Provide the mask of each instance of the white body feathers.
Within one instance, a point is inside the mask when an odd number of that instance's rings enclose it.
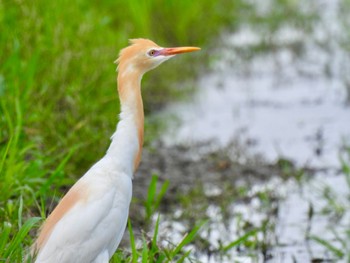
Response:
[[[132,115],[127,112],[123,112],[122,118],[118,125],[117,131],[112,137],[112,143],[106,155],[98,162],[74,185],[70,191],[78,190],[83,192],[83,198],[77,201],[71,209],[57,222],[45,244],[40,250],[37,256],[36,263],[71,263],[80,262],[84,263],[93,262],[108,262],[117,248],[122,238],[127,222],[129,207],[132,195],[132,180],[134,161],[139,145],[135,126],[130,122]]]

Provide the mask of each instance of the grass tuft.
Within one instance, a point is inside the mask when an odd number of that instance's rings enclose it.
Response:
[[[156,175],[152,175],[147,194],[147,197],[144,203],[146,214],[146,221],[148,222],[151,218],[154,213],[158,210],[160,203],[165,194],[167,190],[169,185],[169,181],[167,180],[161,185],[158,194],[157,192],[158,176]]]

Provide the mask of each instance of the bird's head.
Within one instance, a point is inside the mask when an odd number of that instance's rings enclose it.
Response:
[[[152,41],[147,39],[132,39],[129,46],[121,50],[119,57],[116,62],[118,63],[118,69],[121,70],[122,68],[126,71],[137,71],[142,74],[146,73],[148,71],[153,69],[159,65],[163,62],[173,57],[178,54],[196,51],[201,49],[197,47],[184,47],[164,48],[159,46]]]

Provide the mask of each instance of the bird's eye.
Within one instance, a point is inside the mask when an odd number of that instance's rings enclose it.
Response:
[[[156,50],[153,49],[149,51],[148,54],[150,56],[155,56],[156,54]]]

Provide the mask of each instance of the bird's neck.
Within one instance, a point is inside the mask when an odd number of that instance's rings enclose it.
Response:
[[[121,169],[132,176],[138,167],[141,159],[144,130],[144,116],[143,103],[141,93],[141,82],[142,74],[137,72],[138,71],[127,70],[123,67],[120,67],[118,77],[118,90],[121,106],[120,120],[117,126],[116,132],[112,135],[112,141],[107,153],[108,156],[113,158],[113,160],[118,167],[118,169]]]

